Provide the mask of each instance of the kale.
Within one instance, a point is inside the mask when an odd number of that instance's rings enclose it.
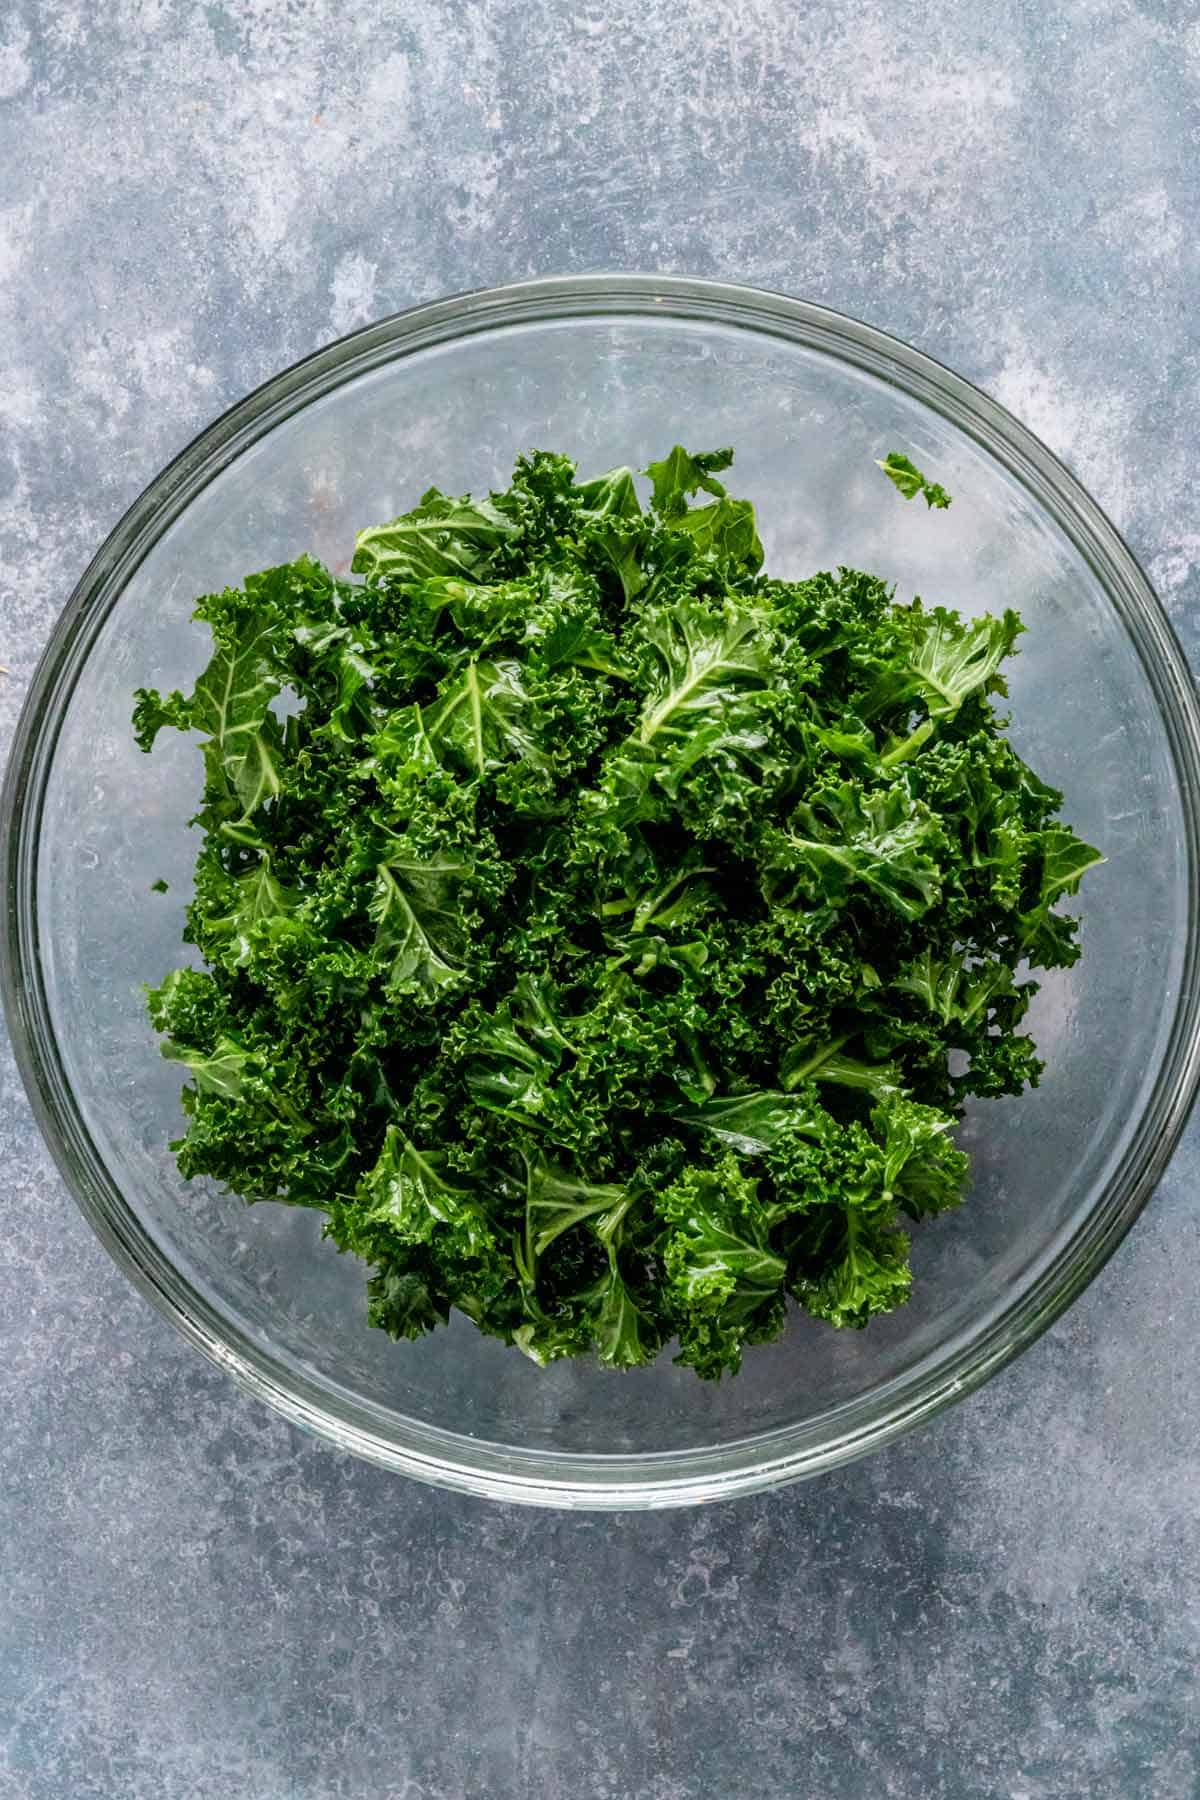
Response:
[[[913,462],[904,453],[890,452],[877,463],[905,498],[914,498],[919,494],[925,498],[928,508],[948,509],[952,498],[943,487],[928,480]]]
[[[138,691],[134,731],[146,751],[165,725],[202,734],[205,778],[199,852],[185,934],[203,966],[174,970],[148,997],[165,1053],[188,1072],[178,1166],[246,1197],[318,1208],[332,1243],[370,1263],[368,1319],[400,1339],[444,1323],[452,1307],[538,1361],[589,1353],[621,1369],[651,1361],[667,1342],[704,1378],[738,1370],[744,1346],[779,1334],[789,1298],[833,1326],[859,1326],[905,1301],[912,1281],[907,1227],[959,1203],[968,1167],[950,1134],[968,1096],[1015,1094],[1041,1067],[1022,1024],[1035,987],[1029,968],[1067,966],[1078,955],[1075,920],[1052,909],[1099,857],[1058,819],[1061,798],[1018,758],[992,705],[1022,626],[1013,612],[969,622],[847,567],[791,582],[767,577],[753,511],[720,481],[733,453],[674,450],[650,467],[646,506],[629,468],[581,482],[563,455],[522,456],[509,489],[480,501],[428,491],[409,514],[360,534],[348,581],[304,557],[198,602],[214,651],[191,696]],[[905,496],[950,503],[903,455],[881,465]]]

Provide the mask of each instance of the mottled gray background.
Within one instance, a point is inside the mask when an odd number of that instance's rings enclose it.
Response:
[[[623,1519],[522,1513],[428,1492],[311,1444],[234,1390],[128,1290],[81,1222],[42,1148],[10,1061],[0,1058],[0,1395],[0,1795],[5,1800],[712,1800],[1194,1799],[1200,1792],[1200,1313],[1196,1307],[1198,1132],[1194,1129],[1136,1233],[1071,1314],[993,1386],[894,1450],[812,1486],[707,1511]],[[985,385],[1068,459],[1127,533],[1200,659],[1197,168],[1200,139],[1200,12],[1179,0],[1006,0],[955,7],[927,0],[225,0],[6,0],[0,12],[0,576],[0,744],[5,744],[47,630],[94,546],[165,459],[246,388],[335,334],[423,297],[540,272],[636,266],[743,278],[830,302],[900,333]]]

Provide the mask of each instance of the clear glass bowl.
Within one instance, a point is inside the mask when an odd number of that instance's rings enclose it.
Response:
[[[294,1421],[397,1470],[463,1490],[555,1505],[645,1507],[719,1498],[815,1473],[881,1444],[987,1378],[1051,1322],[1100,1267],[1144,1203],[1183,1125],[1198,1071],[1196,914],[1200,722],[1186,665],[1158,603],[1121,539],[1068,472],[998,406],[952,374],[885,335],[816,306],[736,287],[656,276],[547,280],[432,304],[360,331],[268,383],[211,427],[151,485],[96,556],[56,628],[21,720],[2,803],[3,985],[19,1061],[44,1131],[78,1203],[126,1272],[197,1346]],[[344,571],[357,527],[396,514],[432,482],[453,493],[505,483],[516,453],[534,446],[568,450],[587,471],[644,462],[676,442],[737,446],[734,490],[756,501],[771,570],[788,576],[847,561],[886,574],[900,590],[968,609],[1015,605],[1029,625],[1012,678],[1013,737],[1039,771],[1066,792],[1068,819],[1109,858],[1084,884],[1083,961],[1045,983],[1031,1025],[1049,1065],[1041,1089],[1019,1100],[977,1104],[963,1129],[975,1175],[966,1207],[915,1232],[913,1301],[863,1333],[839,1333],[796,1316],[781,1342],[752,1351],[739,1378],[709,1386],[669,1362],[624,1375],[583,1364],[539,1369],[458,1319],[422,1343],[397,1345],[365,1326],[364,1268],[320,1241],[320,1218],[282,1206],[244,1204],[180,1180],[166,1143],[180,1129],[179,1068],[160,1059],[139,989],[176,963],[195,842],[186,825],[202,785],[197,746],[167,733],[149,761],[133,747],[128,723],[133,688],[189,686],[205,655],[206,633],[188,622],[193,596],[308,549]],[[893,447],[906,449],[956,496],[947,514],[897,502],[872,462]]]

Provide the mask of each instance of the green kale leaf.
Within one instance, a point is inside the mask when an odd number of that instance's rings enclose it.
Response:
[[[943,487],[928,480],[913,462],[904,453],[890,452],[877,464],[907,500],[922,494],[930,508],[947,509],[951,503],[951,497]]]

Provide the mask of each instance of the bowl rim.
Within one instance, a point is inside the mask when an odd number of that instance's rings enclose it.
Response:
[[[447,1488],[505,1500],[563,1507],[651,1508],[731,1497],[817,1474],[878,1448],[980,1385],[1044,1332],[1101,1269],[1146,1203],[1184,1128],[1200,1076],[1200,705],[1185,655],[1150,583],[1123,538],[1075,477],[1030,431],[980,389],[891,334],[819,304],[773,291],[702,278],[629,273],[547,277],[451,295],[384,317],[313,352],[260,385],[206,427],[154,478],[109,534],[76,585],[35,670],[16,729],[0,798],[0,990],[22,1079],[43,1135],[76,1203],[129,1280],[205,1355],[295,1424],[383,1466]],[[1030,1283],[900,1375],[812,1420],[720,1444],[648,1455],[599,1455],[536,1450],[481,1441],[400,1415],[310,1380],[231,1323],[173,1267],[139,1222],[103,1163],[59,1065],[38,948],[37,855],[46,786],[63,717],[92,644],[123,588],[150,549],[199,491],[256,441],[315,399],[376,366],[477,333],[541,321],[653,316],[734,326],[824,350],[930,406],[983,448],[1028,490],[1088,564],[1124,621],[1155,696],[1179,784],[1188,868],[1189,930],[1172,1027],[1157,1080],[1124,1152],[1076,1229],[1063,1231]]]

